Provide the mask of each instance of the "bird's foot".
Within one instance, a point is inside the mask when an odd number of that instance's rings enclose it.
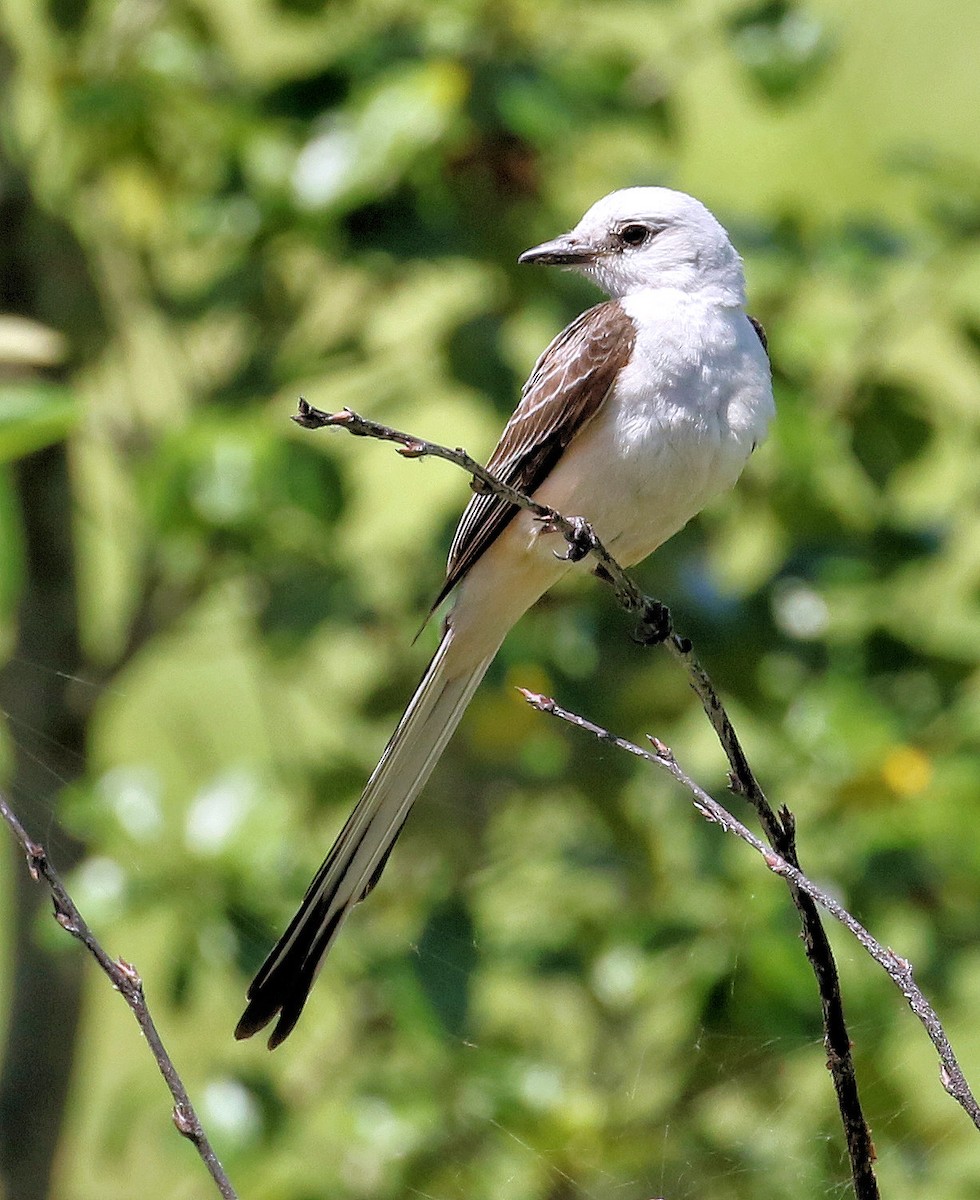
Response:
[[[650,599],[641,611],[637,627],[633,635],[634,640],[639,644],[648,646],[659,645],[668,639],[673,633],[672,619],[669,608],[659,601]]]
[[[582,561],[597,547],[597,539],[594,531],[590,523],[582,517],[572,517],[567,520],[572,529],[564,528],[560,530],[566,538],[566,548],[563,554],[555,551],[555,557],[562,561],[566,561],[574,563]],[[547,531],[550,525],[546,517],[543,521],[543,526]],[[550,528],[556,532],[555,524],[551,523]]]

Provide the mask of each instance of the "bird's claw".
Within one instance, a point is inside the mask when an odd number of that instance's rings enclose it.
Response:
[[[589,555],[596,547],[597,542],[595,533],[590,523],[582,517],[572,517],[567,520],[572,529],[564,528],[560,530],[566,538],[566,548],[564,552],[554,551],[556,559],[573,563],[580,562]],[[544,529],[550,529],[547,517],[544,521]],[[551,530],[556,531],[553,521],[550,525]]]
[[[652,600],[642,610],[638,624],[633,636],[635,642],[642,645],[651,646],[661,644],[671,636],[673,629],[670,611],[667,606],[656,600]]]

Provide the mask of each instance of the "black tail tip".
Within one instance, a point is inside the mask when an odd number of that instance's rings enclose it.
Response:
[[[295,1027],[302,1010],[302,1004],[295,1008],[279,1003],[272,1005],[257,998],[250,1001],[234,1030],[234,1036],[237,1041],[246,1040],[262,1030],[278,1015],[279,1019],[268,1039],[267,1045],[270,1051],[276,1049],[289,1035]]]
[[[256,999],[251,999],[234,1030],[234,1036],[237,1041],[248,1039],[266,1027],[275,1017],[279,1011],[280,1005],[271,1005],[267,1002],[263,1003]],[[269,1048],[272,1049],[284,1039],[286,1032],[279,1033],[280,1021],[269,1040]]]
[[[262,1023],[257,1023],[248,1019],[247,1011],[240,1019],[235,1028],[234,1033],[234,1037],[236,1041],[241,1041],[250,1038],[262,1028]]]

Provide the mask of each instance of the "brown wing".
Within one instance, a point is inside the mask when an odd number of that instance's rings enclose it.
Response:
[[[587,310],[558,335],[540,357],[522,391],[521,399],[486,466],[496,477],[526,494],[532,494],[547,476],[576,434],[596,415],[608,395],[621,368],[627,363],[635,342],[635,326],[618,301],[610,301]],[[450,550],[446,580],[432,608],[436,608],[516,515],[517,507],[492,495],[476,494],[469,503],[460,520]]]

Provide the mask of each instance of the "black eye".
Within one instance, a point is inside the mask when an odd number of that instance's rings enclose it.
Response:
[[[637,223],[632,223],[623,226],[619,231],[619,239],[622,244],[626,246],[635,247],[644,243],[651,235],[652,231],[648,226]]]

